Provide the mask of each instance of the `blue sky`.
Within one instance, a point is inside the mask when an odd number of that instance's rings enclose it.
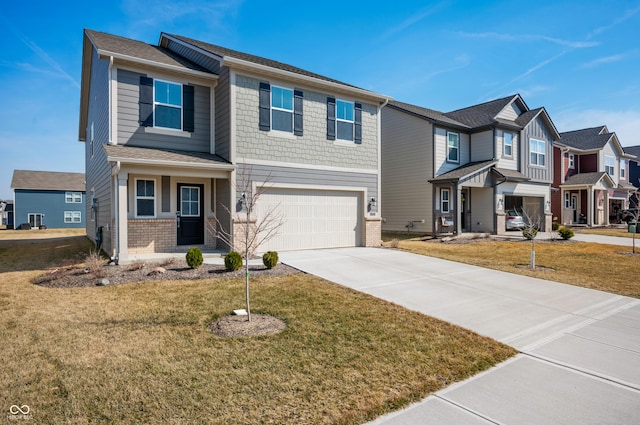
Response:
[[[640,143],[640,2],[626,1],[559,0],[530,2],[514,1],[331,1],[269,1],[131,0],[50,2],[36,0],[5,3],[0,11],[0,32],[3,42],[0,58],[0,88],[3,100],[0,105],[0,199],[13,199],[10,181],[14,169],[84,172],[83,144],[77,141],[82,34],[85,27],[156,44],[161,31],[175,33],[291,64],[411,103],[442,111],[453,110],[519,92],[530,108],[545,106],[560,132],[605,124],[618,135],[624,147]]]

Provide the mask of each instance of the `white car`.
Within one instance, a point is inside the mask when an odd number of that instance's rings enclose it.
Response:
[[[523,218],[517,210],[513,209],[507,211],[506,218],[506,230],[521,230],[525,228],[525,223]]]

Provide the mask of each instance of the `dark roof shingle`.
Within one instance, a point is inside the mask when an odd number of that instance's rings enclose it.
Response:
[[[151,148],[135,147],[119,145],[102,145],[106,153],[109,160],[116,160],[136,162],[144,161],[168,163],[183,164],[191,164],[195,166],[215,166],[217,165],[227,167],[231,164],[218,155],[203,152],[183,151],[169,149]]]
[[[561,138],[560,143],[573,148],[584,150],[600,149],[606,145],[613,135],[613,133],[608,133],[600,134],[603,130],[605,126],[596,127],[560,133]]]
[[[588,173],[579,173],[571,176],[562,184],[559,186],[589,185],[593,185],[597,183],[608,175],[604,172],[592,172]]]
[[[159,63],[160,64],[174,66],[202,72],[212,73],[210,71],[165,48],[126,38],[109,34],[88,29],[85,32],[99,50],[110,52]]]
[[[462,123],[448,117],[441,112],[398,101],[390,101],[386,106],[396,109],[408,112],[421,117],[434,121],[452,125],[458,127],[468,129],[469,127]]]
[[[81,173],[54,172],[44,171],[14,170],[11,185],[11,189],[36,190],[56,190],[85,191],[85,174]]]
[[[495,116],[511,102],[517,95],[512,95],[502,98],[445,113],[444,115],[469,126],[475,128],[495,124]]]
[[[446,173],[442,174],[438,176],[433,179],[429,180],[430,182],[452,180],[458,180],[481,170],[489,167],[497,163],[497,160],[491,160],[474,162],[468,163]]]

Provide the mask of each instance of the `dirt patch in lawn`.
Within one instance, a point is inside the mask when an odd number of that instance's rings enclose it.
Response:
[[[252,336],[276,334],[283,331],[286,327],[286,323],[279,319],[269,315],[259,314],[252,314],[250,322],[247,315],[232,315],[223,317],[213,322],[209,326],[209,330],[214,334],[221,337],[237,337]]]
[[[91,287],[131,283],[147,281],[172,280],[187,280],[233,278],[244,277],[245,272],[244,268],[233,272],[226,271],[223,265],[204,264],[197,269],[192,269],[188,267],[185,260],[174,259],[170,261],[158,262],[140,262],[127,265],[120,265],[114,266],[106,265],[95,272],[91,272],[82,265],[51,268],[45,273],[35,278],[32,283],[40,286],[52,288],[66,288]],[[250,266],[249,271],[251,277],[264,276],[282,276],[301,272],[281,263],[272,269],[268,269],[262,265]]]

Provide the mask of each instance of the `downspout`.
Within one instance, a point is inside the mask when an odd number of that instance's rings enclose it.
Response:
[[[114,186],[115,221],[114,237],[115,253],[114,257],[111,258],[117,265],[119,261],[120,248],[119,243],[119,186],[118,177],[120,170],[121,166],[120,161],[116,161],[115,165],[112,169],[112,173]]]

